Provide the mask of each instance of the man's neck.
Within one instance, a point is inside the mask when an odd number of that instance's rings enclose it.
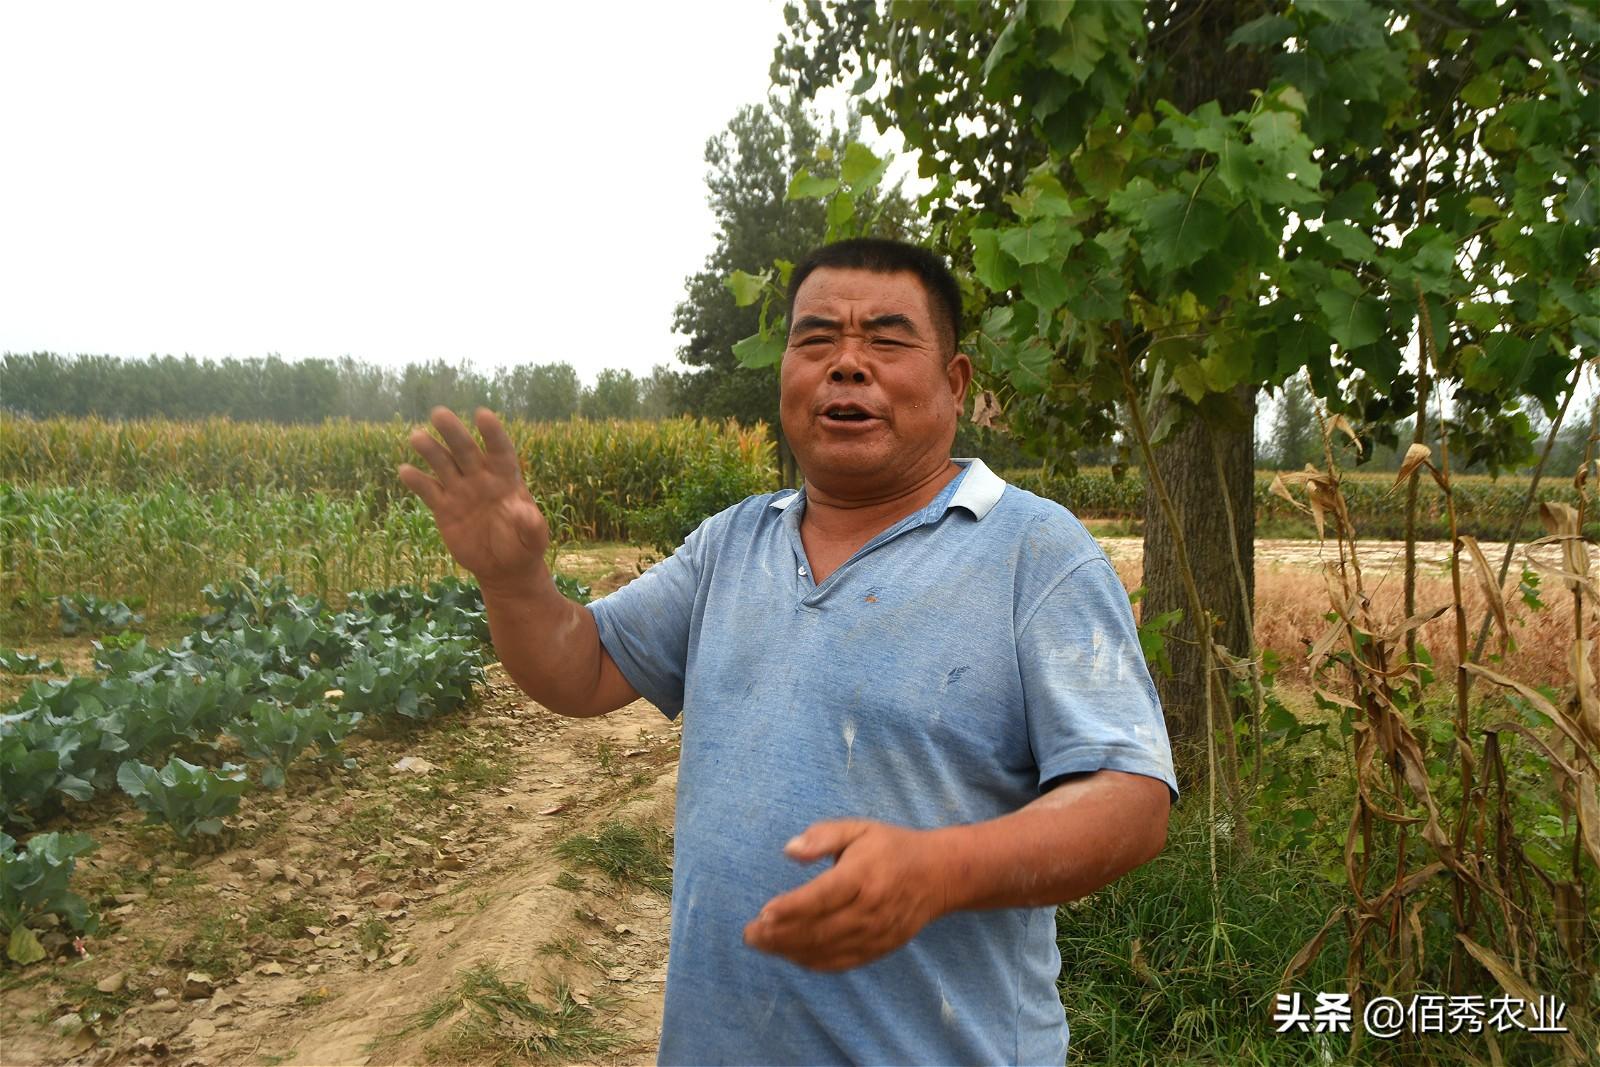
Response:
[[[947,458],[944,463],[910,485],[899,486],[881,496],[851,496],[837,495],[820,488],[808,480],[806,484],[806,508],[802,521],[811,532],[829,540],[865,542],[908,515],[926,506],[962,471],[962,467]]]

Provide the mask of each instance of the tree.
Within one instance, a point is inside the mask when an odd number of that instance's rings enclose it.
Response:
[[[1300,470],[1306,463],[1320,464],[1322,460],[1322,439],[1315,408],[1315,399],[1303,374],[1297,374],[1285,383],[1279,395],[1266,455],[1272,467],[1278,470]]]
[[[1232,654],[1247,653],[1252,520],[1249,485],[1254,393],[1305,371],[1318,398],[1371,443],[1393,443],[1394,426],[1445,383],[1456,398],[1448,430],[1453,449],[1500,468],[1529,455],[1529,423],[1514,401],[1525,394],[1553,413],[1573,378],[1575,350],[1600,344],[1595,262],[1600,165],[1573,150],[1600,140],[1600,110],[1594,100],[1600,29],[1590,9],[1545,3],[1173,2],[1148,4],[890,5],[792,5],[774,70],[803,93],[841,81],[884,90],[862,107],[881,126],[899,129],[935,186],[924,202],[939,242],[976,277],[974,355],[1013,429],[1061,457],[1112,435],[1117,400],[1129,401],[1133,433],[1147,457],[1146,612],[1186,611],[1171,678],[1158,679],[1176,742],[1205,737],[1210,654],[1194,623],[1209,619]]]
[[[581,411],[584,418],[595,420],[618,419],[634,419],[639,417],[640,401],[640,381],[628,370],[607,368],[600,371],[593,387],[584,391],[581,403]]]
[[[733,417],[747,424],[761,421],[777,426],[777,377],[766,371],[741,367],[732,353],[733,344],[757,331],[757,309],[739,307],[722,281],[732,270],[797,257],[819,242],[825,226],[822,206],[813,201],[797,202],[784,200],[790,174],[812,159],[825,137],[800,103],[775,101],[742,107],[724,131],[706,142],[708,203],[717,221],[717,242],[703,269],[686,280],[686,297],[675,311],[674,330],[688,337],[677,356],[691,368],[703,368],[686,376],[683,395],[691,413],[713,418]]]
[[[582,386],[576,370],[567,362],[537,364],[522,364],[500,371],[495,380],[496,403],[506,415],[536,421],[564,421],[577,415],[582,393]]]
[[[640,383],[640,417],[652,420],[672,418],[684,414],[686,409],[683,401],[684,375],[663,364],[653,367],[650,375]]]
[[[702,270],[686,280],[687,296],[675,312],[674,329],[690,338],[677,354],[684,364],[702,369],[682,378],[680,400],[689,413],[714,418],[733,417],[746,424],[763,421],[774,431],[786,484],[794,482],[793,461],[783,441],[778,415],[778,376],[768,367],[747,365],[735,356],[734,345],[758,331],[762,310],[738,299],[725,283],[732,272],[794,261],[825,241],[830,221],[823,205],[814,198],[790,196],[790,175],[807,168],[821,177],[836,172],[846,144],[859,133],[859,118],[852,117],[843,131],[825,130],[793,94],[742,108],[722,133],[706,142],[708,202],[717,220],[717,244]],[[876,231],[889,237],[909,234],[913,216],[908,202],[896,191],[875,190],[863,207],[877,219]]]

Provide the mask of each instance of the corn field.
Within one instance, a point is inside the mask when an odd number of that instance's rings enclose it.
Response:
[[[378,509],[409,495],[395,475],[396,465],[415,459],[406,441],[413,424],[332,421],[312,427],[212,419],[190,422],[159,420],[123,422],[90,419],[8,419],[0,423],[0,484],[113,488],[122,491],[162,491],[175,483],[201,493],[240,489],[364,496]],[[759,470],[776,486],[773,450],[766,429],[692,419],[655,422],[507,422],[528,482],[542,504],[558,510],[578,537],[601,540],[626,539],[625,510],[661,504],[672,484],[698,463],[730,461]]]
[[[119,423],[91,420],[9,420],[0,425],[0,594],[8,605],[7,630],[18,630],[40,621],[57,595],[69,592],[138,600],[160,613],[192,609],[205,585],[252,571],[287,577],[292,585],[336,604],[348,590],[423,581],[457,572],[426,507],[400,485],[394,467],[411,458],[407,424],[332,423],[317,427],[291,427],[226,421]],[[682,419],[659,423],[508,424],[532,488],[558,542],[632,539],[635,516],[668,503],[676,487],[714,465],[749,472],[753,483],[776,485],[773,452],[764,430]]]

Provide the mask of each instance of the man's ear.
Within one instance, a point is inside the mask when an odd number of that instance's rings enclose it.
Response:
[[[946,367],[947,380],[956,403],[958,416],[964,412],[966,395],[973,375],[972,361],[965,353],[957,352],[950,360]]]

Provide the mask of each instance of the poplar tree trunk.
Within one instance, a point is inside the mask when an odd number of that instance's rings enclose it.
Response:
[[[1253,543],[1255,523],[1253,500],[1254,433],[1213,430],[1197,417],[1155,450],[1157,464],[1176,509],[1200,596],[1207,610],[1224,622],[1216,636],[1235,656],[1248,654],[1245,623],[1230,538],[1237,544],[1249,600],[1254,603]],[[1164,711],[1183,786],[1203,781],[1205,761],[1205,698],[1202,647],[1198,642],[1176,556],[1175,542],[1147,480],[1144,497],[1143,618],[1179,608],[1185,617],[1170,631],[1167,646],[1173,674],[1153,673]],[[1235,520],[1230,527],[1212,451],[1214,441],[1220,448]],[[1243,386],[1236,396],[1254,414],[1254,390]],[[1220,701],[1214,712],[1219,728],[1229,720]],[[1243,710],[1242,706],[1230,710],[1235,719]]]
[[[1236,540],[1252,611],[1254,602],[1253,545],[1255,523],[1253,501],[1255,392],[1245,385],[1234,394],[1251,416],[1249,428],[1233,431],[1208,428],[1197,419],[1156,449],[1156,462],[1177,510],[1201,598],[1207,610],[1224,622],[1218,639],[1237,656],[1249,652],[1230,537]],[[1250,107],[1250,89],[1266,86],[1271,72],[1225,43],[1237,28],[1267,11],[1261,0],[1239,0],[1221,5],[1205,0],[1159,0],[1150,6],[1153,51],[1173,57],[1167,96],[1184,112],[1215,99],[1225,113]],[[1196,639],[1172,538],[1146,479],[1142,617],[1177,609],[1185,614],[1168,645],[1173,675],[1155,677],[1181,778],[1195,784],[1205,779],[1205,697],[1202,650]],[[1212,437],[1220,447],[1236,523],[1230,531],[1217,477]],[[1225,709],[1220,701],[1213,710],[1219,727],[1244,708]],[[1153,411],[1151,425],[1159,424],[1160,411]]]

